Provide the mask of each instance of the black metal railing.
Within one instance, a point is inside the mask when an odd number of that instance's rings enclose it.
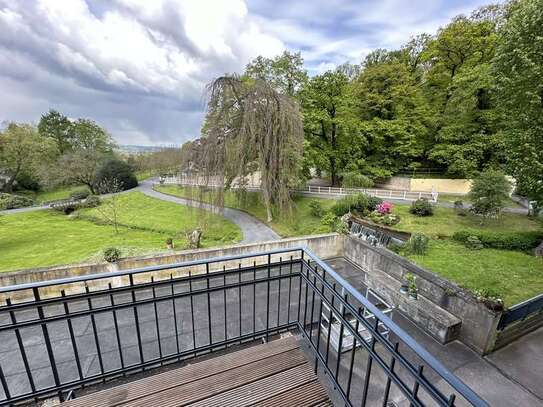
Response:
[[[537,296],[522,302],[510,308],[503,312],[500,318],[497,328],[499,330],[503,330],[508,326],[519,321],[523,321],[529,318],[538,314],[543,313],[543,293]]]
[[[327,374],[345,405],[371,405],[376,401],[383,406],[393,400],[407,400],[412,405],[454,405],[459,398],[475,407],[486,405],[476,394],[445,368],[375,306],[306,248],[298,247],[269,252],[217,258],[0,288],[5,304],[0,307],[0,404],[5,405],[56,395],[63,399],[81,387],[190,358],[238,344],[272,336],[285,331],[300,331],[313,355],[316,370]]]

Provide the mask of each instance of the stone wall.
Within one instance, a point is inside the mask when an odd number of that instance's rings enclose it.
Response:
[[[436,191],[440,193],[464,195],[470,191],[472,181],[469,179],[456,179],[420,178],[414,178],[398,176],[389,177],[385,182],[379,184],[380,187],[387,189],[396,189],[419,192],[432,192]]]
[[[114,264],[103,263],[93,264],[84,264],[0,273],[0,287],[89,275],[121,270],[137,269],[152,266],[169,265],[226,256],[235,256],[301,246],[307,246],[317,255],[322,258],[338,257],[342,255],[344,237],[337,234],[326,234],[320,235],[287,239],[251,244],[241,244],[223,247],[181,251],[164,254],[129,258],[123,259]],[[205,265],[187,267],[168,267],[161,271],[145,272],[139,273],[134,277],[134,282],[149,281],[151,276],[156,280],[189,274],[189,269],[192,274],[205,272]],[[40,295],[44,297],[60,295],[60,290],[65,289],[67,293],[82,292],[85,288],[85,283],[76,283],[68,285],[45,288],[40,288]],[[127,276],[85,282],[91,289],[104,288],[110,283],[114,286],[127,285]],[[238,267],[239,260],[217,262],[210,265],[210,272],[219,269]],[[248,266],[254,263],[261,264],[267,262],[267,256],[247,258],[241,261],[242,266]],[[23,300],[31,297],[32,293],[26,289],[15,296],[11,294],[11,300]],[[278,261],[280,257],[287,257],[296,253],[272,255],[272,261]],[[4,300],[6,296],[0,295],[0,300]]]
[[[368,280],[376,290],[386,297],[414,322],[442,342],[446,342],[456,337],[479,353],[485,354],[493,349],[496,333],[496,328],[501,314],[492,311],[479,302],[468,292],[433,273],[417,266],[400,256],[388,250],[371,246],[357,238],[347,236],[344,247],[344,257],[361,267],[368,274]],[[399,288],[407,273],[415,274],[419,295],[419,300],[411,300],[399,294]],[[456,325],[455,321],[461,321],[461,326]]]

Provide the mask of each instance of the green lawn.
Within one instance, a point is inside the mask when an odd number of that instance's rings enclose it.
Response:
[[[458,200],[459,200],[463,201],[465,205],[466,204],[471,202],[468,195],[463,196],[443,194],[439,194],[438,197],[438,201],[442,202],[446,202],[453,203]],[[519,204],[515,201],[510,198],[508,198],[505,202],[505,206],[512,208],[525,208]]]
[[[37,192],[31,191],[17,191],[16,194],[25,196],[29,198],[34,200],[37,204],[41,204],[46,202],[65,199],[68,199],[73,191],[83,189],[87,187],[80,185],[75,186],[64,186],[58,187],[51,189]]]
[[[541,229],[541,223],[530,218],[525,215],[504,213],[497,219],[488,219],[482,227],[479,218],[470,214],[466,216],[458,216],[452,208],[434,207],[434,215],[429,217],[419,217],[409,213],[409,205],[395,205],[394,212],[400,215],[402,221],[393,228],[403,231],[423,233],[434,237],[441,236],[450,237],[457,231],[466,229],[485,230],[490,230],[498,232],[527,231]]]
[[[143,170],[141,171],[136,171],[135,175],[136,175],[137,180],[140,182],[152,177],[156,175],[150,170]]]
[[[75,263],[87,260],[100,261],[102,250],[107,247],[114,246],[122,249],[123,255],[134,255],[164,251],[166,238],[172,237],[177,249],[185,249],[186,241],[182,231],[194,228],[200,221],[210,226],[203,228],[202,246],[209,247],[234,243],[241,239],[241,232],[236,225],[217,215],[148,197],[138,192],[132,192],[121,196],[123,204],[121,219],[127,226],[121,226],[118,234],[114,232],[114,227],[99,221],[102,216],[97,209],[86,209],[77,216],[68,216],[52,210],[8,215],[0,217],[0,245],[2,252],[1,271]]]
[[[301,197],[295,197],[291,213],[275,214],[275,219],[268,225],[274,230],[283,237],[290,237],[322,233],[326,233],[331,230],[327,227],[322,225],[319,217],[312,216],[310,212],[309,203],[315,198]],[[268,224],[265,208],[256,192],[247,192],[247,198],[245,202],[239,199],[233,191],[225,191],[225,206],[243,210],[254,216],[263,222]],[[210,193],[202,193],[197,188],[183,187],[173,185],[155,186],[157,191],[181,197],[199,200],[206,202],[213,202],[214,196]],[[326,211],[334,204],[334,200],[322,199],[318,199],[322,204]]]
[[[493,249],[469,250],[462,245],[450,240],[431,240],[427,254],[423,255],[408,255],[407,257],[424,268],[431,270],[469,290],[486,289],[499,295],[504,301],[506,307],[514,305],[522,301],[537,295],[543,292],[543,259],[520,252]]]

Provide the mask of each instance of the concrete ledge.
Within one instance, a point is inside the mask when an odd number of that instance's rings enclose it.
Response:
[[[446,314],[439,318],[442,323],[432,322],[418,322],[423,329],[432,328],[431,334],[437,338],[451,338],[456,336],[462,341],[479,353],[486,354],[494,348],[496,329],[501,313],[492,311],[476,300],[472,294],[453,283],[439,276],[412,263],[406,259],[386,249],[371,246],[361,239],[350,236],[345,239],[345,246],[344,256],[364,270],[378,276],[383,273],[392,279],[387,279],[388,290],[399,292],[399,286],[408,272],[416,275],[419,294],[419,304],[426,299],[428,306],[433,305],[426,312],[431,314],[437,307],[461,321],[460,328],[455,324],[454,319],[448,318]],[[420,311],[414,305],[410,307],[404,301],[404,312],[412,320],[417,315],[422,318],[428,318],[424,314],[424,310]],[[450,333],[443,333],[440,326],[445,323],[452,323]]]
[[[106,263],[84,264],[7,272],[0,274],[0,285],[5,286],[51,280],[70,277],[104,273],[109,271],[124,270],[152,266],[172,264],[218,257],[241,255],[300,246],[306,246],[319,256],[323,258],[341,256],[343,251],[344,236],[335,233],[319,235],[291,238],[251,244],[240,244],[217,248],[210,248],[173,252],[164,254],[125,258],[113,264]],[[170,268],[166,270],[140,274],[135,277],[136,282],[150,281],[151,275],[155,280],[166,279],[172,276],[181,276],[188,273],[188,268]],[[69,286],[45,288],[41,288],[40,292],[43,297],[60,295],[59,290],[65,289],[67,293],[80,292],[85,289],[85,284],[73,284]],[[105,279],[87,282],[88,286],[94,289],[106,287],[109,282],[114,286],[123,284],[123,277],[117,277],[109,281]],[[225,267],[238,267],[239,260],[228,262],[224,261],[210,266],[210,272]],[[248,266],[254,263],[261,264],[267,261],[266,255],[259,258],[252,258],[241,260],[242,266]],[[31,296],[30,292],[25,291],[11,297],[12,300],[23,300]],[[205,265],[190,267],[191,273],[195,274],[205,272]],[[273,255],[271,261],[279,261],[280,255]],[[5,300],[5,296],[0,296],[0,300]]]

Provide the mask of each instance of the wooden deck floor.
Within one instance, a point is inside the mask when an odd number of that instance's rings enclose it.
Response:
[[[263,407],[280,406],[304,406],[327,407],[332,405],[325,390],[313,372],[312,366],[305,357],[294,337],[289,337],[208,359],[204,361],[97,392],[63,403],[62,407],[115,406],[129,407],[158,406],[164,407],[177,406],[211,406],[232,407],[255,406]]]

